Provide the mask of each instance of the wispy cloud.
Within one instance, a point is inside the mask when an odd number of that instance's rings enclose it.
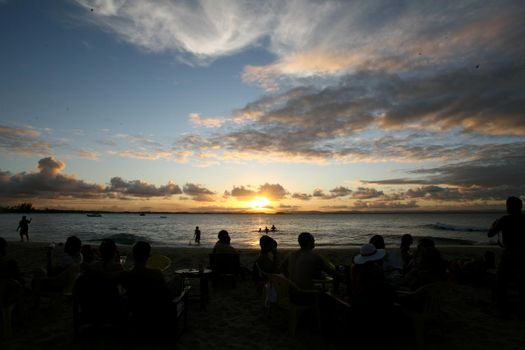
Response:
[[[273,4],[266,2],[257,3],[240,1],[200,1],[192,2],[184,1],[176,2],[164,0],[152,2],[145,2],[106,0],[77,0],[78,3],[86,9],[86,19],[116,34],[122,39],[146,50],[157,52],[170,51],[184,55],[180,58],[193,63],[204,63],[212,59],[237,52],[245,48],[256,44],[267,32],[274,20]]]
[[[41,138],[41,132],[33,129],[9,127],[0,125],[0,148],[6,152],[30,155],[43,155],[52,153],[53,143],[45,139]]]
[[[215,128],[219,127],[224,124],[226,120],[222,118],[203,118],[197,113],[191,113],[189,117],[191,123],[196,126],[203,126],[209,128]]]

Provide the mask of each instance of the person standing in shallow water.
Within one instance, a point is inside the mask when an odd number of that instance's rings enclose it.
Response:
[[[199,226],[196,226],[194,236],[195,243],[198,245],[200,245],[201,233],[200,228],[199,230]]]
[[[30,222],[31,224],[32,218],[28,220],[27,221],[26,216],[22,216],[22,219],[21,219],[17,228],[17,232],[18,231],[20,230],[20,232],[21,241],[23,241],[25,236],[27,241],[29,241],[28,232]]]
[[[501,315],[504,318],[508,318],[510,310],[507,298],[507,284],[517,271],[519,294],[520,294],[519,317],[525,320],[525,258],[523,251],[525,244],[525,216],[522,212],[523,203],[520,198],[514,197],[509,197],[506,202],[506,207],[508,215],[503,216],[494,222],[488,232],[488,237],[493,237],[501,232],[503,250],[497,272],[497,297]]]

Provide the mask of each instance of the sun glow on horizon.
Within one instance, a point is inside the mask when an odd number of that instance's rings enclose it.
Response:
[[[268,210],[267,206],[271,203],[270,202],[267,198],[263,197],[256,197],[251,201],[249,203],[250,208],[255,209],[253,210],[261,211]]]

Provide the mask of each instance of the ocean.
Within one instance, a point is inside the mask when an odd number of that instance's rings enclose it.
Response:
[[[26,216],[33,219],[29,231],[30,239],[34,241],[47,242],[64,242],[68,235],[76,235],[85,243],[98,241],[104,238],[111,238],[121,244],[132,244],[138,240],[146,240],[155,245],[163,245],[179,247],[189,247],[192,240],[195,227],[199,225],[201,232],[201,246],[212,247],[216,241],[218,230],[225,229],[230,233],[233,247],[244,248],[257,247],[260,234],[257,229],[276,225],[277,231],[269,234],[276,239],[280,247],[287,248],[297,247],[297,236],[300,232],[307,231],[315,235],[317,247],[340,248],[352,246],[359,246],[367,242],[372,235],[379,234],[383,235],[387,245],[397,246],[402,235],[407,233],[413,235],[417,242],[417,237],[432,237],[438,245],[475,245],[496,244],[497,239],[488,239],[486,233],[492,222],[503,213],[382,213],[302,214],[156,214],[104,214],[100,217],[89,217],[85,214],[34,213]],[[0,214],[0,236],[10,240],[20,239],[16,230],[22,214]]]

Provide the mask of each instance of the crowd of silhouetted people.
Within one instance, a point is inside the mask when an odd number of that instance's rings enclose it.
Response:
[[[332,285],[331,296],[351,306],[353,315],[359,322],[351,325],[370,337],[379,329],[386,332],[396,332],[407,324],[406,315],[400,312],[399,305],[416,310],[423,308],[418,290],[448,280],[469,283],[480,283],[487,277],[487,271],[496,267],[495,253],[488,251],[481,259],[457,259],[446,262],[431,238],[419,238],[416,243],[410,234],[402,235],[398,247],[388,249],[381,234],[372,236],[367,243],[361,246],[357,255],[348,258],[348,263],[335,266],[324,256],[315,251],[315,238],[311,233],[303,232],[298,235],[299,248],[285,255],[278,251],[278,242],[268,234],[260,237],[260,253],[253,265],[253,275],[258,289],[267,288],[267,298],[276,299],[267,278],[272,274],[282,274],[291,282],[290,297],[292,302],[305,306],[320,300],[307,291],[326,289],[324,283],[329,275]],[[104,238],[97,247],[82,243],[77,236],[69,236],[63,246],[63,252],[58,259],[54,259],[56,246],[52,243],[47,250],[45,268],[34,271],[30,283],[36,309],[40,306],[42,295],[63,292],[69,282],[75,305],[75,330],[81,334],[83,324],[113,325],[115,332],[125,333],[125,339],[147,340],[169,338],[172,316],[177,311],[170,302],[183,291],[183,279],[178,276],[167,282],[160,270],[147,267],[147,262],[152,253],[150,244],[143,241],[136,242],[132,248],[133,268],[124,269],[115,241]],[[523,318],[525,289],[525,260],[521,251],[525,240],[525,218],[522,212],[522,203],[519,198],[511,197],[506,201],[508,214],[494,222],[488,233],[489,237],[499,235],[503,253],[496,273],[495,294],[501,317],[509,318],[511,311],[507,296],[508,282],[516,276],[521,299],[517,314]],[[2,302],[16,303],[22,286],[27,283],[16,262],[7,257],[7,241],[0,237],[0,280],[14,280],[19,284],[3,289]],[[221,229],[211,254],[238,254],[227,231]],[[29,220],[24,218],[20,224],[26,237]],[[200,244],[200,229],[196,227],[195,242]],[[267,299],[267,305],[276,301]]]

